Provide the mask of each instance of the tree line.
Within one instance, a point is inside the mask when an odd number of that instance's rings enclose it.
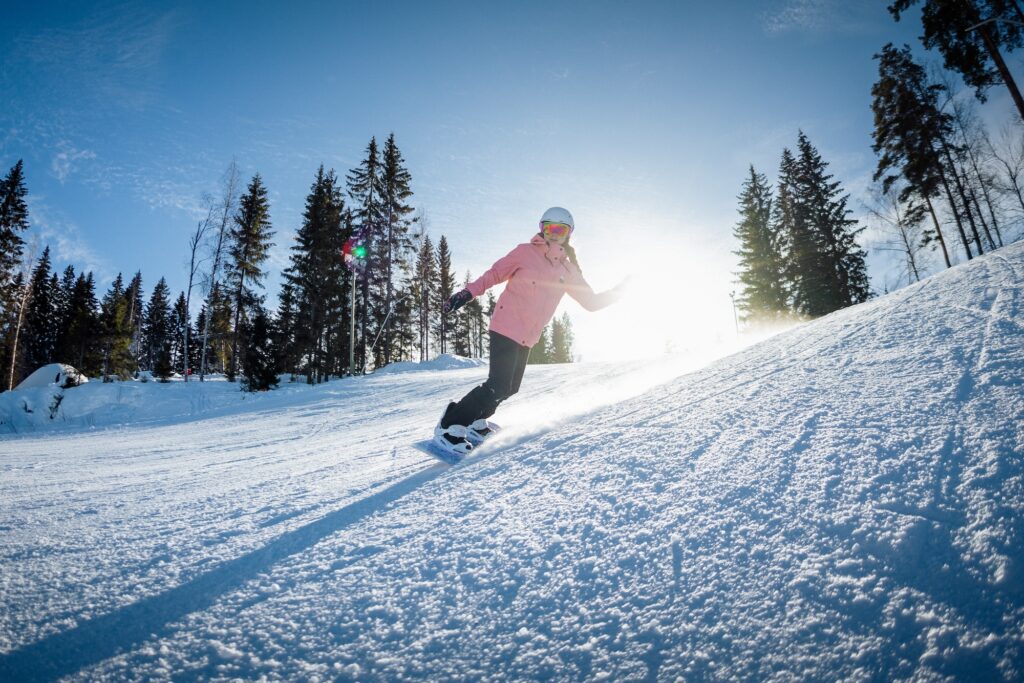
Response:
[[[94,275],[67,267],[60,276],[54,271],[48,247],[38,256],[25,253],[24,235],[29,226],[23,163],[19,160],[0,184],[0,362],[6,372],[2,386],[9,389],[38,367],[52,362],[70,363],[88,376],[128,379],[142,370],[161,380],[177,373],[202,380],[216,372],[250,390],[272,388],[281,374],[312,383],[363,372],[398,361],[430,358],[440,352],[479,357],[487,353],[487,319],[494,305],[493,295],[472,302],[456,312],[445,313],[441,304],[472,278],[468,271],[459,282],[445,235],[435,243],[428,232],[426,214],[413,215],[411,177],[392,133],[381,149],[372,138],[359,165],[342,182],[334,171],[319,166],[313,180],[274,311],[266,307],[267,258],[275,235],[267,189],[258,172],[242,189],[237,164],[231,162],[216,193],[205,198],[206,214],[190,235],[187,287],[175,297],[161,277],[146,298],[141,271],[126,282],[120,273],[100,299]],[[565,316],[549,326],[533,360],[540,362],[571,362],[571,325]],[[197,317],[191,316],[193,294],[202,296]]]
[[[1024,16],[1018,2],[998,0],[898,0],[887,7],[897,22],[912,6],[921,5],[922,45],[941,54],[944,66],[928,68],[916,60],[909,46],[884,45],[875,56],[879,75],[871,90],[871,107],[874,117],[872,148],[878,159],[865,215],[884,237],[876,249],[900,253],[902,267],[895,285],[918,281],[931,270],[930,254],[937,251],[945,268],[980,255],[1021,237],[1024,206],[1024,102],[1002,55],[1024,45]],[[739,196],[740,219],[733,231],[740,244],[737,305],[746,320],[794,315],[819,316],[870,297],[862,250],[854,238],[865,229],[848,218],[847,196],[823,174],[825,164],[801,131],[796,156],[784,149],[774,195],[765,176],[751,166]],[[994,134],[981,122],[976,103],[985,101],[989,87],[1005,85],[1019,115]],[[957,96],[957,77],[974,92],[974,100]]]

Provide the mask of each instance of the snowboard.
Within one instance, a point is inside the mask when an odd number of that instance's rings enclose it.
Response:
[[[452,465],[459,463],[466,456],[461,456],[450,452],[435,444],[431,438],[423,441],[414,442],[413,447],[447,464]]]

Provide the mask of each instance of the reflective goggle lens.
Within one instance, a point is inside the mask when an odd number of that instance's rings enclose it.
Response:
[[[572,233],[572,226],[565,223],[553,222],[544,222],[541,226],[546,237],[555,238],[559,238],[566,237]]]

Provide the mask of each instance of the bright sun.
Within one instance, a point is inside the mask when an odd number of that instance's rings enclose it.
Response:
[[[588,252],[582,264],[588,281],[599,291],[613,286],[626,277],[630,277],[627,293],[617,305],[595,313],[586,312],[573,302],[562,303],[572,318],[576,352],[585,362],[645,358],[673,353],[717,356],[736,347],[737,339],[730,296],[732,275],[729,264],[718,264],[691,249],[688,254],[669,242],[657,248],[648,247],[631,258],[602,258]]]

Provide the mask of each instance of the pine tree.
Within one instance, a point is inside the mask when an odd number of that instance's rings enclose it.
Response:
[[[102,348],[101,343],[102,331],[95,291],[93,276],[91,272],[87,275],[79,275],[75,283],[69,307],[70,313],[64,338],[64,351],[67,361],[87,376],[96,376],[102,372]]]
[[[25,363],[31,372],[40,367],[54,361],[58,332],[57,324],[58,320],[57,302],[59,287],[56,274],[50,271],[51,265],[49,247],[46,247],[32,274],[30,283],[31,295],[26,312],[25,321]]]
[[[798,198],[804,205],[817,246],[820,251],[820,262],[824,270],[821,279],[827,288],[829,300],[827,312],[865,301],[871,296],[870,287],[865,264],[866,253],[856,242],[856,237],[864,228],[857,228],[857,221],[849,218],[850,211],[847,207],[849,195],[845,194],[838,181],[832,181],[833,176],[827,173],[828,165],[801,130],[798,138],[800,190]]]
[[[170,367],[170,346],[173,327],[170,306],[170,293],[165,279],[161,278],[155,287],[146,308],[142,326],[142,353],[140,359],[143,368],[155,372],[162,354],[166,351],[168,355],[167,363]]]
[[[531,349],[528,358],[528,364],[550,364],[552,361],[552,347],[551,343],[552,333],[552,325],[548,324],[542,331],[541,337],[538,341]]]
[[[109,381],[113,376],[122,379],[129,379],[138,367],[137,362],[130,349],[132,336],[128,313],[129,307],[123,284],[122,276],[119,272],[101,303],[101,331],[102,337],[101,346],[103,359],[102,370],[104,381]]]
[[[923,33],[920,40],[926,49],[937,48],[943,56],[946,68],[958,73],[968,85],[975,88],[976,97],[981,101],[985,100],[985,90],[1002,81],[1008,89],[1020,115],[1024,120],[1024,100],[1000,50],[1012,51],[1024,45],[1024,15],[1018,3],[1005,0],[923,0],[921,14]],[[922,0],[894,0],[888,8],[897,22],[903,13]]]
[[[27,205],[24,199],[27,193],[23,175],[23,163],[20,159],[0,182],[0,322],[2,322],[15,307],[15,290],[13,285],[23,252],[24,241],[20,234],[25,232],[29,227]]]
[[[209,331],[207,324],[207,307],[204,302],[197,316],[196,323],[196,334],[195,336],[196,344],[190,347],[190,356],[194,349],[198,363],[197,367],[201,367],[202,362],[204,358],[211,359],[214,357],[214,351],[210,348],[208,335]],[[207,342],[204,348],[204,335]],[[202,334],[205,330],[207,335]]]
[[[419,339],[419,361],[424,361],[430,358],[430,344],[434,311],[440,310],[440,302],[438,294],[437,267],[433,242],[428,235],[424,234],[421,241],[416,264],[416,273],[414,281],[414,302],[417,308],[417,316]]]
[[[796,197],[798,178],[797,163],[790,150],[784,147],[782,154],[777,185],[777,197],[773,207],[773,230],[780,238],[785,259],[783,268],[784,288],[788,294],[790,309],[798,313],[810,315],[809,311],[821,311],[818,315],[826,313],[827,305],[819,300],[826,287],[821,280],[823,271],[806,212]]]
[[[262,299],[255,294],[254,287],[262,288],[262,281],[265,276],[263,268],[269,249],[273,244],[268,195],[258,172],[250,183],[245,194],[240,198],[239,206],[230,235],[230,279],[233,285],[234,297],[234,318],[230,364],[228,375],[228,380],[233,382],[237,371],[240,323],[247,318],[247,312],[261,303]]]
[[[734,253],[740,257],[739,283],[743,286],[736,302],[747,320],[770,320],[787,313],[787,295],[784,282],[784,263],[782,251],[782,239],[776,231],[777,226],[772,221],[772,204],[771,189],[765,176],[756,172],[751,164],[749,177],[744,183],[739,198],[741,219],[734,229],[734,235],[740,242],[740,249]]]
[[[448,300],[454,292],[454,278],[452,270],[451,256],[446,237],[442,235],[438,244],[436,257],[438,286],[437,293],[437,300],[442,303]],[[438,341],[438,347],[441,354],[453,352],[449,347],[453,314],[444,312],[439,308],[434,328],[435,337]]]
[[[57,337],[56,338],[54,357],[60,362],[72,364],[68,336],[72,312],[71,308],[77,279],[73,266],[68,265],[65,269],[60,280],[55,299]]]
[[[926,233],[925,238],[928,242],[935,241],[940,245],[947,268],[952,265],[949,253],[933,203],[944,188],[948,190],[938,140],[951,134],[951,118],[940,111],[936,100],[942,87],[928,84],[924,69],[913,61],[908,45],[899,50],[889,43],[874,58],[879,61],[879,78],[872,88],[872,109],[874,113],[873,149],[879,158],[873,180],[881,181],[883,194],[901,179],[906,183],[898,196],[900,201],[926,208],[932,220],[933,230]]]
[[[170,339],[167,339],[160,347],[156,353],[152,373],[161,382],[167,382],[173,373],[172,356],[172,352]]]
[[[794,157],[788,148],[783,151],[773,221],[776,230],[782,239],[786,288],[790,294],[792,308],[799,314],[816,317],[867,299],[870,295],[864,252],[856,243],[856,222],[848,218],[850,212],[846,207],[848,197],[827,172],[827,164],[801,131],[798,140],[799,157]]]
[[[262,306],[257,305],[255,315],[245,336],[248,346],[245,352],[243,362],[243,369],[244,379],[241,387],[247,391],[265,391],[277,386],[278,380],[276,369],[277,363],[273,353],[272,331],[270,322],[266,313]]]
[[[574,339],[571,321],[567,313],[563,313],[561,317],[556,317],[552,322],[551,326],[550,347],[550,363],[573,363],[573,349]]]
[[[278,320],[282,333],[292,337],[295,348],[290,355],[297,359],[305,359],[307,383],[324,382],[330,373],[339,371],[347,348],[348,295],[353,276],[344,266],[342,255],[344,245],[351,235],[346,209],[334,171],[325,172],[321,164],[307,199],[302,224],[296,237],[296,244],[292,247],[291,264],[285,275],[289,307],[294,306],[294,323],[284,315],[289,312],[283,311]],[[287,330],[284,325],[292,325],[293,330]]]
[[[207,338],[212,356],[208,356],[208,371],[227,373],[232,355],[232,348],[233,330],[232,326],[233,312],[230,298],[224,285],[218,283],[213,286],[210,293],[208,308],[210,318]]]
[[[274,356],[278,363],[277,368],[277,373],[287,373],[291,375],[291,381],[294,381],[299,371],[299,356],[298,341],[301,333],[298,323],[297,303],[295,299],[295,288],[289,280],[287,271],[278,300],[278,308],[272,338],[274,349]]]
[[[385,260],[381,269],[382,287],[382,306],[386,317],[378,323],[383,329],[382,364],[390,363],[395,352],[394,329],[403,330],[403,316],[396,310],[396,290],[405,288],[405,283],[400,281],[410,266],[413,248],[410,232],[413,221],[408,217],[414,209],[406,203],[413,194],[410,187],[411,177],[392,132],[385,144],[382,157],[382,209],[386,227],[381,236],[384,242],[380,256]]]
[[[358,365],[366,369],[366,345],[371,340],[371,319],[380,320],[383,315],[371,284],[379,287],[382,265],[381,250],[382,236],[385,225],[382,172],[380,155],[374,136],[368,145],[365,156],[361,164],[347,175],[347,185],[352,204],[353,240],[367,252],[359,283],[359,305],[357,309],[359,337],[356,356]]]
[[[189,355],[186,351],[188,347],[188,340],[191,336],[191,321],[187,306],[185,293],[181,292],[173,308],[171,315],[171,331],[170,335],[171,349],[171,366],[180,370],[183,377],[187,377],[191,365]]]
[[[144,309],[143,302],[143,285],[141,272],[136,272],[125,293],[126,301],[126,312],[130,341],[129,351],[136,360],[142,358],[145,354],[142,342]]]
[[[484,357],[484,340],[487,330],[487,323],[484,319],[484,307],[479,298],[474,298],[464,306],[462,313],[466,321],[468,340],[468,350],[467,355],[471,357]],[[472,275],[467,271],[465,279],[466,284],[472,281]]]

